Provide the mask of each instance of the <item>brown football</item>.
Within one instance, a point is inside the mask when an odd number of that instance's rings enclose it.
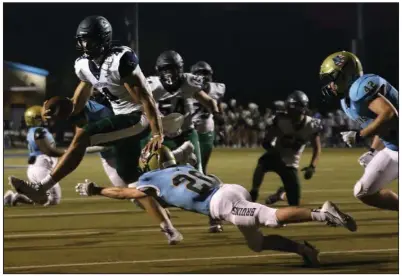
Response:
[[[64,120],[68,118],[72,112],[73,108],[73,104],[71,100],[65,97],[60,96],[57,96],[50,98],[46,103],[44,107],[46,110],[50,109],[49,115],[55,120]]]

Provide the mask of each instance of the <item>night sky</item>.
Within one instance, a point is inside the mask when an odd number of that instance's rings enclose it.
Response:
[[[283,99],[294,89],[302,89],[310,96],[313,106],[319,103],[320,84],[318,74],[321,61],[330,53],[340,50],[351,50],[351,39],[356,37],[357,5],[352,3],[308,3],[288,3],[284,4],[264,3],[247,4],[237,3],[140,3],[139,8],[139,24],[140,64],[146,75],[152,74],[156,58],[163,50],[174,49],[184,57],[186,71],[197,60],[204,60],[211,64],[215,72],[215,80],[226,83],[227,87],[227,99],[236,98],[242,102],[253,101],[263,106],[276,99]],[[75,49],[75,31],[80,21],[86,16],[96,14],[105,16],[112,23],[115,39],[127,45],[127,30],[123,20],[134,8],[134,4],[126,3],[60,3],[4,3],[4,60],[24,63],[49,70],[48,91],[49,95],[59,94],[71,95],[78,81],[73,70],[74,60],[80,55]],[[378,73],[398,88],[398,3],[364,4],[365,31],[364,36],[365,53],[363,64],[366,73]]]

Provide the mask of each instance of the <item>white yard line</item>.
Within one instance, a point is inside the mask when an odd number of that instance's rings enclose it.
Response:
[[[95,211],[71,212],[53,212],[31,213],[15,214],[9,215],[4,215],[4,219],[11,218],[20,218],[43,217],[61,216],[84,215],[93,215],[102,214],[125,213],[133,213],[144,212],[140,208],[136,207],[132,209],[123,209],[109,210],[111,209]],[[337,204],[345,204],[360,203],[356,200],[347,200],[343,201],[333,201]],[[315,202],[308,202],[308,204],[314,205],[316,204],[318,206],[324,203],[324,201],[319,201]],[[170,210],[181,211],[185,212],[186,211],[178,208],[169,208]],[[19,208],[17,207],[10,207],[13,208]]]
[[[73,230],[63,230],[59,231],[55,230],[47,231],[43,231],[35,233],[11,234],[4,234],[3,237],[6,241],[7,239],[24,238],[30,238],[53,237],[78,236],[87,236],[103,234],[108,233],[118,233],[122,234],[135,233],[160,232],[160,229],[154,225],[142,225],[142,227],[150,227],[150,229],[141,229],[121,230],[98,229],[83,229],[75,231]],[[205,230],[207,226],[190,226],[193,224],[180,224],[176,226],[182,231]],[[307,227],[313,225],[319,226],[318,222],[306,222],[308,223],[293,224],[289,226],[285,226],[286,228],[303,227]],[[379,220],[378,223],[391,222],[397,223],[397,218],[393,219]],[[225,229],[237,229],[234,225],[229,224],[225,224]],[[373,219],[371,222],[373,225],[377,223],[377,219]]]
[[[67,267],[90,266],[109,265],[132,264],[141,264],[175,262],[205,261],[218,260],[245,259],[253,258],[272,257],[283,257],[295,255],[290,253],[276,253],[272,254],[251,255],[229,256],[206,257],[190,258],[161,259],[142,260],[124,261],[95,262],[80,263],[60,264],[39,265],[17,266],[4,267],[4,270],[20,270],[27,269],[48,268]],[[321,252],[320,255],[330,255],[349,254],[372,253],[376,253],[397,252],[399,248],[390,248],[386,249],[373,249],[355,250],[333,251]]]

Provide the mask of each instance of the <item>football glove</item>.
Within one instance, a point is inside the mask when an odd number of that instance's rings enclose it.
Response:
[[[86,179],[85,178],[85,183],[78,183],[75,188],[77,193],[82,196],[92,196],[98,194],[99,194],[100,187],[95,184],[94,182],[90,182],[90,180]]]
[[[315,172],[315,167],[313,165],[309,165],[311,166],[306,167],[301,170],[302,171],[304,172],[304,178],[307,180],[311,179],[313,175]]]
[[[360,156],[358,160],[359,164],[363,167],[366,168],[366,166],[370,163],[373,158],[378,152],[373,149],[369,149],[371,150],[367,152]]]
[[[343,141],[347,144],[348,147],[352,147],[354,144],[359,143],[362,138],[359,133],[360,132],[354,131],[345,131],[347,132],[342,132],[340,133],[342,136]]]

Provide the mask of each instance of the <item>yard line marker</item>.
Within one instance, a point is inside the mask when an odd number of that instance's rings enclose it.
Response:
[[[15,214],[7,215],[3,215],[4,219],[11,218],[24,218],[43,217],[64,216],[87,215],[107,214],[122,213],[134,213],[145,212],[139,208],[133,205],[134,209],[120,209],[110,210],[110,209],[94,211],[74,212],[51,212],[31,213]],[[338,200],[333,203],[340,204],[362,204],[356,200],[349,200],[341,201],[343,200]],[[324,203],[324,199],[323,201],[319,201],[305,202],[306,205],[320,205]],[[173,207],[168,210],[173,210],[179,212],[189,212],[179,208]],[[367,212],[373,211],[367,207]],[[276,206],[282,208],[285,206]],[[382,211],[385,212],[393,212],[391,211]],[[362,207],[366,207],[363,204]],[[14,206],[10,208],[15,208]]]
[[[96,262],[81,263],[59,264],[39,265],[17,266],[4,267],[4,270],[20,270],[27,269],[46,268],[67,267],[88,266],[107,265],[130,264],[162,263],[169,262],[179,262],[198,261],[219,260],[242,259],[256,258],[269,257],[283,257],[295,255],[291,253],[276,253],[272,254],[251,255],[229,256],[206,257],[190,258],[163,259],[144,260],[122,261]],[[378,253],[395,252],[399,250],[398,248],[389,248],[385,249],[369,249],[359,250],[329,251],[319,253],[322,255],[353,254],[364,253]]]
[[[115,233],[124,234],[133,233],[160,232],[160,229],[154,225],[143,225],[140,227],[151,227],[151,229],[135,229],[127,230],[99,229],[100,230],[90,229],[86,230],[82,229],[77,231],[72,230],[68,231],[64,230],[60,231],[43,231],[35,233],[21,234],[4,234],[3,236],[4,240],[17,238],[54,237],[77,236],[96,235],[110,233]],[[192,224],[179,224],[175,226],[184,232],[195,230],[203,230],[207,226],[191,226]],[[320,224],[316,222],[306,222],[308,223],[297,224],[293,224],[289,226],[285,226],[287,229],[297,227],[305,227],[313,225],[320,227]],[[397,222],[397,218],[393,219],[379,220],[380,223],[389,222]],[[230,224],[225,224],[225,229],[237,229],[234,225]],[[377,223],[376,222],[376,218],[369,222],[373,224]]]

